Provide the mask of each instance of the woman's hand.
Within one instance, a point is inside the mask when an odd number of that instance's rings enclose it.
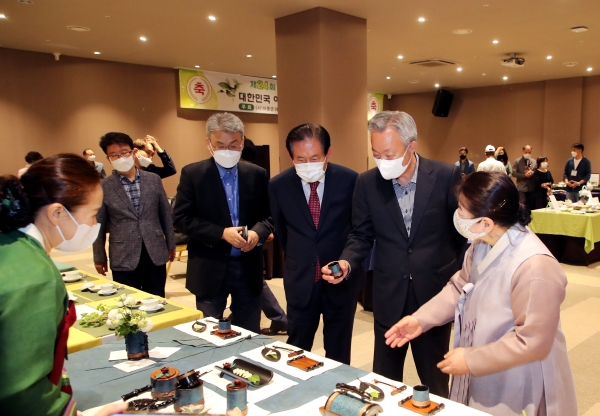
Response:
[[[444,360],[437,364],[437,367],[444,373],[452,375],[460,375],[469,373],[469,369],[465,360],[464,355],[465,348],[457,348],[444,355]]]
[[[393,348],[400,347],[422,334],[423,331],[417,319],[410,315],[403,318],[385,333],[386,340],[386,344]]]

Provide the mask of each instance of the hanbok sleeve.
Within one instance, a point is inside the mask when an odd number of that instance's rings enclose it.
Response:
[[[531,362],[545,359],[551,351],[558,328],[560,317],[560,306],[564,299],[567,280],[565,273],[553,257],[542,255],[535,255],[523,262],[512,277],[511,298],[511,305],[514,317],[514,331],[506,334],[495,342],[481,346],[466,348],[464,355],[469,370],[475,376],[482,376],[506,370],[510,368]]]

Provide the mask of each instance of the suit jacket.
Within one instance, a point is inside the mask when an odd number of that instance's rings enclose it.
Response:
[[[177,190],[174,212],[175,227],[189,237],[186,287],[195,295],[201,297],[215,297],[224,279],[232,245],[222,239],[224,229],[233,226],[222,182],[214,158],[184,166]],[[269,208],[268,187],[268,177],[264,168],[248,163],[238,163],[239,211],[239,225],[245,225],[257,233],[261,242],[265,241],[273,231]],[[252,293],[256,295],[262,290],[263,272],[263,248],[257,245],[253,250],[241,254],[240,260],[250,284]]]
[[[159,167],[154,164],[151,164],[143,169],[148,172],[156,173],[162,179],[175,175],[177,171],[173,161],[166,151],[161,152],[163,153],[158,152],[156,153],[162,161],[163,167]]]
[[[374,317],[381,324],[390,327],[401,318],[408,291],[409,282],[411,278],[419,305],[423,305],[443,288],[455,272],[460,269],[459,259],[465,249],[465,239],[458,234],[453,224],[453,215],[458,206],[454,187],[460,179],[460,168],[444,163],[426,159],[420,156],[410,237],[407,232],[391,180],[384,180],[376,167],[358,176],[353,201],[353,229],[340,258],[349,262],[353,270],[358,267],[369,252],[375,240],[373,292]]]
[[[592,171],[591,164],[590,160],[583,156],[578,165],[577,170],[577,175],[571,175],[572,171],[575,170],[574,163],[574,158],[570,158],[566,163],[564,172],[563,177],[566,181],[573,180],[578,181],[585,180],[586,184],[590,179]],[[567,188],[568,191],[581,191],[583,184],[575,188]]]
[[[107,176],[105,171],[104,166],[101,162],[99,162],[93,161],[94,167],[101,176],[103,179]]]
[[[329,163],[326,171],[323,196],[318,227],[315,227],[302,186],[302,181],[292,166],[272,179],[269,184],[269,192],[276,235],[280,240],[285,254],[284,285],[287,303],[299,308],[305,307],[309,302],[314,281],[317,256],[322,266],[339,258],[351,230],[352,198],[358,173],[342,166]],[[334,304],[341,305],[347,302],[357,302],[358,293],[364,284],[363,273],[357,274],[357,278],[343,282],[337,285],[325,284],[325,291]]]
[[[517,178],[516,186],[519,192],[533,192],[535,186],[532,177],[527,178],[525,175],[525,169],[528,165],[534,171],[537,167],[535,159],[526,160],[523,156],[513,162],[512,173],[513,177]]]
[[[141,184],[139,214],[135,209],[120,180],[119,174],[115,171],[101,183],[104,194],[102,206],[97,215],[97,221],[102,225],[97,240],[93,243],[94,262],[99,263],[107,261],[105,248],[106,234],[110,232],[109,241],[109,250],[110,266],[112,270],[121,271],[131,271],[135,269],[139,261],[143,242],[150,257],[155,265],[164,265],[168,260],[169,254],[168,250],[175,249],[174,232],[168,200],[160,179],[157,175],[139,170]]]
[[[468,159],[466,159],[467,166],[465,168],[464,172],[467,176],[468,175],[475,172],[475,167],[474,162]],[[460,164],[461,164],[460,160],[456,162],[455,163],[455,167],[456,165],[459,169],[460,172]]]

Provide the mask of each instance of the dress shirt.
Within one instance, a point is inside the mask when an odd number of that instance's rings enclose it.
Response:
[[[406,186],[402,186],[396,179],[392,179],[395,194],[402,214],[407,233],[410,237],[410,233],[414,206],[414,196],[415,196],[419,162],[419,157],[416,153],[416,164],[413,176]]]
[[[317,187],[317,194],[319,198],[319,201],[321,207],[324,193],[324,188],[325,176],[319,181],[319,185]],[[307,203],[309,202],[310,194],[311,190],[310,189],[310,183],[303,180],[301,180],[302,184],[302,187]]]
[[[136,167],[136,173],[133,181],[131,181],[119,172],[119,178],[126,192],[134,207],[136,212],[139,213],[140,198],[141,192],[141,181],[139,172]]]
[[[239,199],[238,176],[238,168],[237,163],[232,169],[227,169],[215,162],[219,172],[223,187],[225,191],[230,214],[231,218],[232,224],[235,227],[239,226]],[[230,254],[231,257],[239,257],[241,254],[241,250],[232,246]]]

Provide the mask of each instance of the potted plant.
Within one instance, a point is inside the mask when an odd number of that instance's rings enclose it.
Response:
[[[135,309],[137,305],[137,301],[133,298],[125,295],[121,295],[121,300],[118,304],[118,308],[109,310],[106,323],[110,328],[114,328],[117,335],[125,337],[125,341],[127,354],[129,360],[138,360],[149,357],[148,348],[148,339],[146,333],[152,329],[153,324],[150,318],[148,318],[146,312]]]

